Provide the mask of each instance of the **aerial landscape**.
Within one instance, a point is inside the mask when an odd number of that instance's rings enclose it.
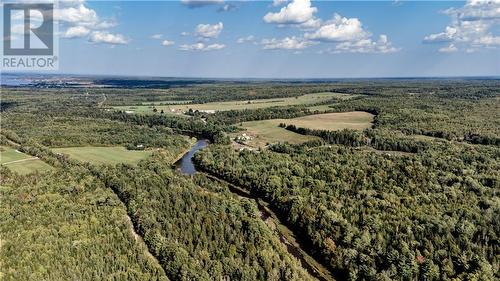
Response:
[[[496,0],[446,1],[333,1],[288,0],[260,1],[77,1],[61,1],[55,6],[2,6],[2,16],[14,21],[3,41],[0,111],[0,280],[321,280],[500,280],[500,2]],[[13,69],[12,61],[27,56],[44,59],[40,53],[9,53],[10,44],[31,42],[32,36],[21,33],[28,29],[52,50],[49,56],[58,57],[56,68]],[[35,22],[53,19],[52,44],[31,25],[15,29],[20,16],[9,9],[41,10],[40,17],[24,12]],[[52,1],[12,1],[19,5]]]

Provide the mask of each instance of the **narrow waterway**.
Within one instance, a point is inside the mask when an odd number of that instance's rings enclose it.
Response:
[[[195,174],[197,171],[192,160],[193,157],[196,152],[205,147],[209,144],[209,141],[205,139],[199,139],[186,154],[184,154],[182,158],[178,160],[175,164],[176,168],[180,170],[181,173],[191,175]]]
[[[248,191],[217,177],[205,173],[206,176],[227,185],[230,191],[241,198],[254,199],[260,211],[260,217],[268,226],[275,225],[272,229],[278,236],[280,241],[291,255],[298,259],[304,269],[317,279],[324,281],[330,281],[334,280],[326,268],[325,268],[305,251],[298,242],[295,234],[286,226],[282,223],[278,217],[269,207],[264,201],[253,195]],[[188,175],[192,175],[198,172],[192,160],[195,153],[209,144],[208,140],[198,140],[193,146],[190,151],[185,154],[182,158],[175,163],[175,165],[180,172]]]

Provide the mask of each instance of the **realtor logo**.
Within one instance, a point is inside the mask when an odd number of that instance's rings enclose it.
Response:
[[[34,70],[39,69],[48,70],[53,70],[57,68],[56,45],[54,15],[54,3],[3,3],[3,46],[2,67],[6,69],[24,69]]]

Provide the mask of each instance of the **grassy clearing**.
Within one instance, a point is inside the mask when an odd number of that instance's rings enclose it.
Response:
[[[113,109],[124,111],[127,113],[142,114],[161,114],[161,110],[163,110],[165,115],[166,114],[174,114],[182,116],[186,116],[181,114],[183,113],[181,112],[176,112],[171,110],[171,105],[154,106],[152,105],[134,105],[132,106],[114,106]],[[155,113],[154,108],[158,109]]]
[[[2,164],[7,167],[12,171],[22,175],[29,174],[37,171],[40,172],[50,171],[54,168],[51,166],[39,159],[33,158],[35,159],[30,159],[25,161],[5,164]]]
[[[25,159],[33,158],[33,157],[24,153],[18,151],[12,148],[4,146],[0,146],[0,163],[3,164],[15,161],[17,161]]]
[[[299,127],[322,130],[338,130],[347,129],[362,130],[371,127],[374,115],[366,112],[356,111],[352,112],[336,113],[331,113],[311,115],[303,117],[291,119],[275,119],[278,125],[280,123],[292,124]]]
[[[276,119],[256,121],[247,122],[243,122],[241,127],[247,130],[244,132],[252,138],[246,144],[253,147],[262,147],[269,143],[286,142],[294,144],[316,139],[314,136],[306,136],[295,133],[279,127],[280,122],[288,125],[292,124],[301,127],[324,130],[335,130],[348,129],[361,130],[371,127],[374,115],[364,112],[346,112],[344,113],[335,113],[319,114],[290,119]],[[234,136],[241,135],[241,133],[232,135]]]
[[[334,98],[343,99],[347,99],[353,97],[352,95],[338,93],[324,92],[322,93],[308,94],[296,97],[269,99],[243,100],[238,101],[216,102],[201,104],[182,104],[158,105],[162,102],[156,104],[157,113],[162,110],[166,113],[180,113],[188,111],[189,109],[209,112],[233,110],[254,109],[278,106],[283,106],[302,105],[313,104],[330,100]],[[118,110],[129,111],[144,114],[146,113],[153,114],[153,105],[135,105],[133,106],[115,106],[114,108]]]
[[[246,142],[247,145],[253,147],[263,147],[269,144],[281,142],[287,142],[293,144],[297,144],[312,140],[319,138],[312,136],[306,136],[295,133],[287,130],[278,126],[279,122],[278,123],[272,122],[275,120],[263,120],[261,121],[244,122],[241,127],[247,130],[244,132],[252,138],[252,139]],[[235,137],[242,134],[240,133],[231,135]]]
[[[53,152],[65,154],[74,159],[84,162],[89,162],[93,164],[109,164],[114,165],[120,163],[135,164],[141,160],[146,158],[152,154],[152,151],[140,151],[128,150],[123,147],[71,147],[67,148],[54,148]]]
[[[182,104],[186,104],[191,102],[191,100],[166,100],[164,101],[147,102],[143,102],[142,105],[165,105]]]
[[[0,161],[1,165],[5,166],[12,171],[23,175],[26,174],[32,173],[37,171],[41,172],[48,171],[53,169],[50,165],[37,158],[21,152],[9,147],[2,146],[0,149]]]
[[[321,111],[319,112],[323,111],[323,112],[328,110],[332,110],[333,109],[329,107],[332,105],[328,104],[325,104],[327,105],[322,105],[310,106],[306,107],[311,111],[313,112],[316,111]]]
[[[448,140],[441,138],[435,137],[423,135],[411,135],[410,137],[416,140],[423,141],[441,142],[445,142]]]

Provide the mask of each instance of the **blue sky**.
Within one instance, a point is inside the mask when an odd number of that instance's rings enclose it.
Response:
[[[130,1],[117,2],[105,1],[93,2],[77,0],[60,6],[59,73],[191,77],[319,78],[356,77],[460,76],[500,75],[500,27],[500,2],[496,0],[491,2],[474,0],[470,2],[446,1],[369,1],[313,1],[303,0],[283,1],[233,2],[212,0],[201,3],[185,0],[181,2],[169,1],[138,2]]]

